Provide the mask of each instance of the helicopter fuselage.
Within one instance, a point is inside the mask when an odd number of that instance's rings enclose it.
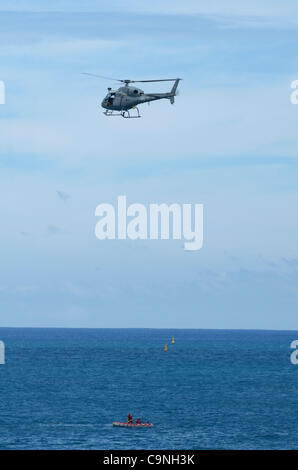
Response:
[[[145,94],[141,89],[134,87],[129,86],[125,86],[115,90],[109,89],[109,92],[103,100],[101,106],[105,109],[113,111],[126,111],[144,103],[161,99],[166,98],[170,99],[173,95],[170,93],[163,93]]]

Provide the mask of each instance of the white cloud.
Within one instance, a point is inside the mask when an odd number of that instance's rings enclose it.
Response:
[[[237,18],[241,21],[248,23],[248,16],[253,23],[260,19],[265,24],[269,21],[275,21],[277,25],[284,22],[295,23],[297,18],[298,6],[296,0],[285,0],[281,2],[277,0],[251,0],[248,2],[241,2],[237,0],[186,0],[182,2],[179,0],[153,0],[149,2],[146,0],[115,0],[111,2],[108,0],[102,0],[99,2],[95,0],[85,0],[83,4],[80,0],[52,0],[47,2],[39,0],[2,0],[1,5],[1,10],[14,11],[32,11],[97,12],[132,12],[142,14],[185,15],[193,15],[197,14],[215,17]]]
[[[39,157],[45,155],[50,156],[54,151],[59,153],[66,149],[67,145],[70,145],[72,138],[67,133],[54,123],[47,123],[38,121],[34,121],[26,118],[21,118],[3,119],[0,119],[1,151],[1,155],[14,154],[22,154],[24,159],[26,154],[35,155]]]
[[[24,57],[29,56],[33,58],[37,56],[48,57],[50,61],[54,58],[65,57],[69,54],[74,58],[77,54],[79,56],[83,54],[93,54],[111,51],[115,49],[129,46],[129,42],[125,41],[94,39],[86,39],[58,40],[59,39],[45,40],[39,37],[39,41],[35,40],[33,44],[30,42],[17,43],[2,42],[0,45],[0,56],[4,57],[14,55],[20,55]]]

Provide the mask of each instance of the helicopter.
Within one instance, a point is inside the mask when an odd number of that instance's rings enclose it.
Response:
[[[120,79],[116,79],[85,72],[83,74],[99,78],[116,81],[124,84],[125,85],[115,90],[109,87],[108,92],[100,105],[105,109],[104,114],[107,116],[121,116],[124,118],[141,118],[137,105],[139,105],[147,102],[148,104],[152,101],[163,99],[169,99],[171,104],[174,104],[175,97],[177,94],[177,87],[181,78],[172,79],[140,80]],[[134,86],[130,86],[131,83],[136,83],[163,82],[166,81],[174,81],[174,84],[169,93],[144,93],[144,91]],[[130,112],[130,110],[135,110],[136,113]]]

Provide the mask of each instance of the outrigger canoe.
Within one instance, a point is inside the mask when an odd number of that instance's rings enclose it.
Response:
[[[153,424],[151,423],[143,423],[139,424],[135,423],[117,422],[113,422],[113,426],[115,427],[119,427],[136,428],[146,428],[153,427]]]

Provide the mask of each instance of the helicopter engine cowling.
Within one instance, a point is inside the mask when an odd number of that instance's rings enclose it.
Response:
[[[128,87],[127,94],[132,97],[138,97],[143,94],[143,91],[142,90],[135,87]]]

